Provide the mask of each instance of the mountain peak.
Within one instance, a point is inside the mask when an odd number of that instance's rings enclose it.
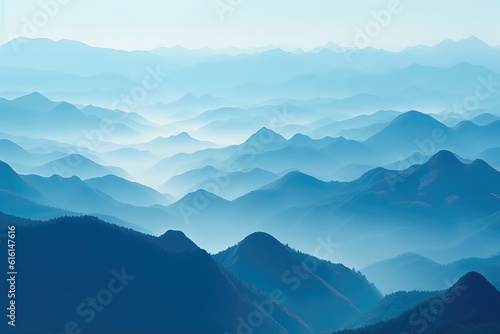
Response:
[[[448,294],[452,293],[458,290],[463,291],[462,298],[463,296],[465,301],[471,298],[477,299],[484,298],[488,300],[496,297],[497,300],[500,300],[500,292],[482,275],[476,272],[469,272],[461,278],[449,289]]]
[[[269,184],[259,189],[262,189],[260,190],[280,189],[286,188],[292,191],[291,189],[299,189],[302,191],[309,188],[320,189],[325,187],[326,183],[312,176],[303,173],[299,171],[293,171],[288,173],[284,176],[276,181]]]
[[[34,92],[29,94],[19,97],[11,101],[13,103],[17,106],[38,110],[46,111],[47,110],[55,107],[58,103],[51,100],[46,97],[38,92]]]
[[[162,247],[168,251],[188,251],[199,250],[200,248],[182,232],[180,231],[169,230],[157,239],[161,242]]]
[[[176,135],[172,135],[168,137],[159,136],[149,142],[152,143],[162,143],[160,144],[167,143],[172,143],[176,141],[191,141],[195,140],[194,138],[190,136],[187,132],[182,132]]]
[[[438,121],[436,119],[429,115],[415,110],[411,110],[402,114],[398,116],[392,121],[390,122],[389,126],[394,126],[398,127],[405,126],[414,127],[424,125],[431,127],[440,128],[446,128],[446,126]]]
[[[432,117],[416,110],[410,110],[398,116],[396,119],[412,118],[421,117]]]
[[[192,101],[197,99],[196,96],[195,97],[192,93],[188,93],[183,96],[182,96],[180,100],[185,101]]]
[[[283,143],[287,141],[284,137],[277,133],[271,130],[266,127],[263,127],[251,136],[249,138],[246,142],[252,142],[255,140],[260,143],[264,143],[268,144],[273,143]]]
[[[475,35],[471,35],[470,37],[460,40],[457,42],[467,43],[467,45],[481,46],[485,46],[490,47],[490,45],[489,45]]]
[[[258,245],[273,244],[277,245],[277,244],[281,245],[281,243],[275,238],[271,235],[267,233],[263,232],[256,232],[249,235],[244,239],[243,238],[242,243],[248,243]]]
[[[260,258],[264,259],[272,255],[276,259],[287,259],[291,254],[285,246],[270,234],[262,232],[256,232],[249,235],[238,244],[236,250],[237,257],[256,260]]]
[[[471,164],[472,167],[477,168],[478,168],[484,171],[485,170],[496,172],[497,172],[496,170],[485,161],[481,159],[475,159]]]
[[[176,137],[174,138],[183,139],[194,139],[186,132],[182,132],[177,135],[173,137]]]
[[[290,142],[294,144],[301,145],[309,144],[315,141],[310,137],[301,133],[298,133],[293,136],[293,137],[289,139],[289,143]]]
[[[32,92],[32,93],[19,97],[13,100],[14,101],[30,101],[35,102],[44,101],[48,101],[52,102],[52,101],[45,97],[45,96],[38,92]]]
[[[443,151],[440,151],[430,158],[426,165],[430,166],[431,168],[438,169],[444,168],[461,167],[465,165],[459,160],[455,154],[451,152],[446,150],[441,150]]]
[[[474,35],[469,36],[469,37],[457,40],[448,39],[441,42],[434,46],[435,49],[436,48],[462,47],[464,47],[468,49],[479,48],[485,48],[483,47],[492,48],[489,45],[476,36]],[[434,47],[429,47],[429,48],[433,48]]]
[[[222,203],[227,203],[228,201],[214,194],[203,189],[200,189],[193,192],[187,194],[174,204],[180,204],[193,205],[193,203],[197,203],[200,201],[207,202],[211,204]]]

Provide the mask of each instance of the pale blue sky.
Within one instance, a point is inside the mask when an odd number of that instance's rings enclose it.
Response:
[[[368,44],[375,47],[396,50],[419,44],[435,44],[445,39],[461,39],[474,34],[491,45],[500,45],[500,0],[400,0],[398,11],[384,28],[378,29],[371,12],[387,9],[393,0],[146,0],[138,1],[114,0],[0,0],[2,13],[0,17],[2,21],[0,34],[3,42],[17,35],[28,37],[45,37],[53,39],[68,39],[79,40],[91,45],[125,49],[150,49],[155,47],[181,45],[192,48],[208,46],[213,48],[262,46],[270,44],[286,44],[308,49],[331,41],[344,45]],[[216,2],[236,4],[231,11],[224,12],[223,21],[213,6]],[[40,3],[59,3],[59,8],[52,11],[52,17],[44,13]],[[363,40],[359,38],[356,28],[363,30],[368,26],[374,29],[371,37]],[[29,29],[31,24],[35,24],[35,29]]]

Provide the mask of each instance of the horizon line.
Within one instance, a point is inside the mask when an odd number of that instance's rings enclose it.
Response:
[[[393,53],[399,53],[411,48],[420,47],[434,47],[446,42],[451,42],[456,43],[472,39],[475,39],[492,48],[500,48],[500,46],[491,45],[475,35],[471,35],[460,39],[444,39],[434,44],[419,44],[406,46],[397,50],[391,50],[369,46],[362,48],[345,47],[332,41],[329,41],[322,45],[318,45],[312,48],[306,49],[291,45],[281,44],[283,45],[270,44],[252,47],[239,47],[233,46],[222,48],[212,48],[207,46],[195,48],[191,48],[177,44],[172,46],[160,46],[150,49],[123,49],[94,45],[82,41],[64,38],[62,39],[53,39],[46,37],[29,38],[21,36],[12,39],[0,44],[0,48],[18,40],[26,40],[30,41],[41,40],[47,40],[54,43],[65,42],[72,42],[79,43],[92,48],[107,49],[118,51],[131,52],[151,52],[160,49],[168,49],[181,48],[190,51],[199,51],[203,50],[221,52],[232,50],[242,53],[259,53],[278,49],[288,53],[312,53],[319,52],[326,49],[336,53],[341,53],[349,51],[378,50]],[[336,52],[326,47],[331,44],[339,48]]]

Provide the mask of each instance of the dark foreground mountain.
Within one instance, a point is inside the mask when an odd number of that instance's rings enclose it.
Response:
[[[351,319],[360,314],[359,308],[364,308],[377,302],[381,297],[377,289],[373,286],[361,275],[348,269],[341,265],[337,265],[295,251],[282,244],[270,235],[260,232],[250,235],[238,244],[214,256],[217,263],[248,283],[271,295],[279,293],[282,298],[283,305],[305,323],[316,333],[320,333],[332,328],[341,328]]]
[[[0,222],[0,233],[6,233],[7,225],[20,223],[16,228],[17,272],[16,311],[18,315],[15,328],[7,325],[7,321],[2,321],[0,332],[29,334],[42,333],[56,333],[81,330],[90,333],[197,333],[237,333],[242,320],[257,310],[243,296],[219,269],[209,254],[198,248],[180,232],[170,232],[159,238],[153,237],[105,223],[93,217],[63,218],[47,222],[33,222],[2,215]],[[261,323],[253,329],[255,333],[289,333],[286,329],[271,318],[263,318]],[[7,282],[4,278],[0,284],[1,291],[8,291]],[[288,324],[298,324],[297,320],[287,317]],[[2,252],[2,262],[7,263],[6,252]],[[50,310],[50,317],[43,313],[43,309]]]
[[[500,325],[500,292],[494,287],[481,275],[473,271],[464,276],[454,285],[449,289],[409,310],[397,318],[361,329],[338,332],[340,334],[372,334],[405,333],[414,334],[418,333],[441,334],[454,334],[463,333],[470,334],[474,333],[489,334],[499,333]]]

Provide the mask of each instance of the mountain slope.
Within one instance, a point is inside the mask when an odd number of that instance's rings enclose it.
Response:
[[[302,261],[294,253],[271,236],[264,233],[254,233],[238,244],[214,256],[215,261],[221,266],[232,272],[245,281],[270,294],[276,291],[282,291],[286,299],[283,304],[286,308],[295,314],[307,324],[315,332],[322,332],[331,328],[341,328],[349,318],[351,319],[360,312],[350,301],[331,286],[314,272],[309,265],[313,265],[314,260]]]
[[[136,182],[132,182],[114,175],[109,175],[98,178],[84,180],[89,186],[106,194],[121,202],[137,206],[150,206],[158,204],[165,205],[170,204],[168,200],[160,193],[153,189]]]

